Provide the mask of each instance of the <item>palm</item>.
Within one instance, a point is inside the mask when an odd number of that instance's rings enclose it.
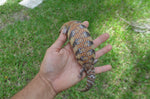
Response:
[[[54,57],[58,60],[54,61],[53,60],[53,64],[52,66],[57,63],[57,66],[54,67],[58,67],[61,66],[61,68],[56,69],[55,73],[54,71],[55,75],[54,73],[55,76],[52,76],[56,79],[53,79],[53,84],[56,84],[59,91],[66,89],[70,87],[80,81],[82,79],[79,79],[79,74],[81,66],[79,65],[75,59],[74,53],[73,52],[70,46],[70,44],[67,44],[64,48],[59,51],[61,52],[59,53],[58,51],[58,54]],[[61,58],[60,55],[60,54],[61,53],[61,54]]]
[[[65,43],[66,39],[66,36],[63,34],[61,34],[54,44],[47,50],[46,54],[42,63],[40,71],[45,74],[46,78],[47,79],[51,82],[54,88],[57,92],[59,92],[68,88],[74,85],[82,79],[80,77],[79,79],[80,69],[82,68],[77,62],[75,58],[75,56],[69,43],[63,48],[60,47]],[[109,38],[109,36],[108,34],[104,34],[102,35],[93,41],[95,46],[96,47]],[[109,45],[96,52],[96,58],[98,58],[104,54],[110,51],[111,50],[111,46]],[[107,66],[97,67],[95,68],[95,72],[98,73],[104,72],[107,71],[111,69],[111,66],[109,65],[105,65]],[[87,27],[89,26],[85,23],[85,24]],[[85,78],[85,73],[84,76]]]

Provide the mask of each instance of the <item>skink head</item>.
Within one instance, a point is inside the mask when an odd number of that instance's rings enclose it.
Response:
[[[79,21],[70,21],[64,24],[63,25],[60,30],[59,32],[61,33],[61,32],[65,34],[67,34],[71,24],[80,23],[82,22]]]

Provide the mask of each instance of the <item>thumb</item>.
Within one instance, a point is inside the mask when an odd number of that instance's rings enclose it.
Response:
[[[51,47],[51,48],[58,49],[60,50],[65,42],[66,42],[67,39],[65,38],[67,38],[66,35],[61,32],[58,38],[55,42]]]

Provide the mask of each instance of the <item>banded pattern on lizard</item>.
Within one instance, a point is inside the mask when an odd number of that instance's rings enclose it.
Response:
[[[60,32],[64,33],[65,35],[66,33],[69,40],[74,53],[78,63],[82,66],[82,68],[80,72],[80,76],[82,77],[83,72],[85,72],[87,76],[87,84],[85,88],[79,91],[87,91],[93,86],[95,79],[94,63],[95,61],[95,53],[93,41],[90,35],[88,30],[81,22],[77,21],[70,21],[66,23],[61,27]]]

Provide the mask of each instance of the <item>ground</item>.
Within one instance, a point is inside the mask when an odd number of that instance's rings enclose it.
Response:
[[[9,0],[4,6],[0,7],[0,98],[9,98],[23,88],[37,73],[44,55],[47,48],[52,45],[57,38],[59,34],[58,32],[63,23],[72,20],[79,20],[83,21],[86,20],[90,22],[89,30],[93,39],[104,33],[110,33],[110,39],[106,42],[98,47],[96,50],[100,49],[108,44],[111,44],[113,48],[110,52],[100,58],[98,64],[95,66],[100,66],[108,64],[111,64],[113,69],[110,71],[96,76],[96,83],[92,89],[86,93],[82,93],[76,90],[81,88],[79,87],[84,87],[86,83],[86,79],[69,89],[59,94],[55,99],[146,99],[150,98],[150,34],[146,33],[138,33],[134,31],[131,26],[124,21],[119,18],[121,17],[128,21],[136,21],[140,19],[146,19],[150,17],[150,1],[146,0],[79,0],[57,0],[59,1],[51,0],[45,0],[41,5],[34,9],[28,9],[17,4],[22,0]]]

